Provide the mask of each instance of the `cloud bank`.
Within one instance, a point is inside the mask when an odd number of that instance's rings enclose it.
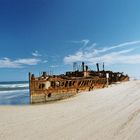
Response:
[[[84,61],[90,65],[94,64],[98,62],[100,63],[104,62],[109,65],[112,64],[140,64],[140,56],[139,54],[135,54],[133,53],[136,49],[140,44],[140,40],[137,41],[125,42],[120,44],[108,47],[103,47],[99,49],[99,48],[96,43],[94,43],[89,46],[88,47],[86,43],[86,46],[84,48],[82,47],[76,52],[72,54],[68,54],[70,55],[64,57],[64,63],[66,64],[70,64],[74,62],[83,61]]]
[[[22,58],[12,59],[7,57],[1,58],[0,59],[0,68],[22,68],[26,66],[31,66],[38,65],[40,63],[47,63],[47,60],[44,60],[40,57],[42,56],[37,50],[31,53],[32,55],[31,57],[27,58]]]
[[[4,57],[6,58],[1,58],[0,61],[0,68],[21,68],[28,65],[28,66],[31,65],[29,66],[33,65],[37,65],[40,61],[40,59],[31,58],[27,58],[21,59],[11,60],[10,58]]]

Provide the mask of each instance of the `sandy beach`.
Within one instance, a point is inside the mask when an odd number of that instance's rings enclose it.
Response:
[[[140,140],[140,81],[131,81],[119,84],[113,85],[108,88],[100,89],[89,92],[81,93],[71,98],[47,104],[32,105],[18,106],[0,106],[0,139],[3,140],[51,140]]]

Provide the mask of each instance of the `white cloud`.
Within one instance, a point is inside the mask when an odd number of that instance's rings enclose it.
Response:
[[[20,68],[22,66],[18,63],[16,63],[12,61],[8,58],[3,58],[1,59],[0,60],[0,68]]]
[[[140,44],[140,41],[133,41],[129,42],[121,43],[121,44],[110,47],[106,47],[100,50],[98,50],[99,53],[104,52],[115,49],[129,46],[137,44]]]
[[[94,64],[98,62],[100,63],[105,62],[107,64],[135,64],[140,63],[140,60],[137,58],[140,58],[140,55],[134,55],[136,54],[132,55],[128,55],[128,53],[132,51],[134,49],[127,49],[129,50],[124,50],[116,52],[114,52],[107,54],[96,57],[91,57],[89,60],[85,59],[85,61],[91,63],[89,64]]]
[[[40,53],[36,50],[37,51],[32,52],[32,55],[36,57],[42,56],[40,55],[42,54],[38,54]]]
[[[87,39],[83,39],[85,40],[81,40],[81,43],[83,43],[85,47],[90,41]]]
[[[40,59],[30,58],[26,58],[22,59],[12,60],[9,58],[5,57],[5,58],[0,59],[0,68],[21,68],[25,66],[26,65],[37,65],[40,61]]]
[[[43,60],[43,63],[47,63],[48,61],[47,60]]]
[[[85,46],[91,41],[87,39],[82,39],[84,40],[76,41],[70,41],[73,43],[79,44],[83,44],[83,46]]]
[[[64,62],[67,63],[72,63],[78,61],[82,61],[83,59],[83,53],[81,52],[76,52],[76,54],[67,56],[64,58]]]
[[[41,59],[29,58],[26,58],[22,59],[18,59],[12,62],[19,64],[30,65],[36,65],[40,60]]]
[[[22,58],[12,59],[7,57],[1,58],[0,59],[0,68],[22,68],[26,66],[30,66],[35,65],[42,63],[46,63],[48,62],[45,58],[45,57],[40,54],[39,53],[37,50],[33,52],[32,53],[33,56],[28,58]]]
[[[131,52],[136,48],[135,44],[136,45],[140,44],[140,41],[133,41],[131,42],[127,42],[117,45],[109,47],[105,47],[101,49],[94,48],[96,47],[96,45],[95,43],[88,47],[79,49],[80,50],[73,54],[71,54],[69,55],[64,57],[64,63],[67,64],[68,64],[79,61],[84,61],[88,63],[89,64],[94,64],[98,62],[105,62],[107,64],[125,63],[126,64],[139,64],[140,62],[140,55],[138,54],[131,54]],[[124,49],[124,47],[130,47],[134,49]]]

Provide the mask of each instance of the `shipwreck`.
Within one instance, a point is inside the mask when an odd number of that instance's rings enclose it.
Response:
[[[36,77],[35,76],[34,74],[29,73],[29,81],[30,99],[30,103],[41,103],[45,102],[54,101],[70,97],[71,96],[73,96],[80,92],[93,90],[99,88],[103,88],[113,83],[127,81],[129,80],[129,76],[119,72],[108,71],[104,70],[104,62],[102,70],[99,69],[99,65],[98,63],[96,64],[97,70],[97,71],[90,70],[88,66],[83,62],[82,63],[79,69],[78,67],[77,69],[76,64],[75,62],[73,66],[73,71],[66,72],[65,74],[57,75],[50,75],[45,72],[43,72],[40,76]]]

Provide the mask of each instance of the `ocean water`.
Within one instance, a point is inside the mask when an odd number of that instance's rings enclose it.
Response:
[[[16,105],[29,104],[29,83],[25,81],[13,81],[11,82],[0,82],[0,105]]]

